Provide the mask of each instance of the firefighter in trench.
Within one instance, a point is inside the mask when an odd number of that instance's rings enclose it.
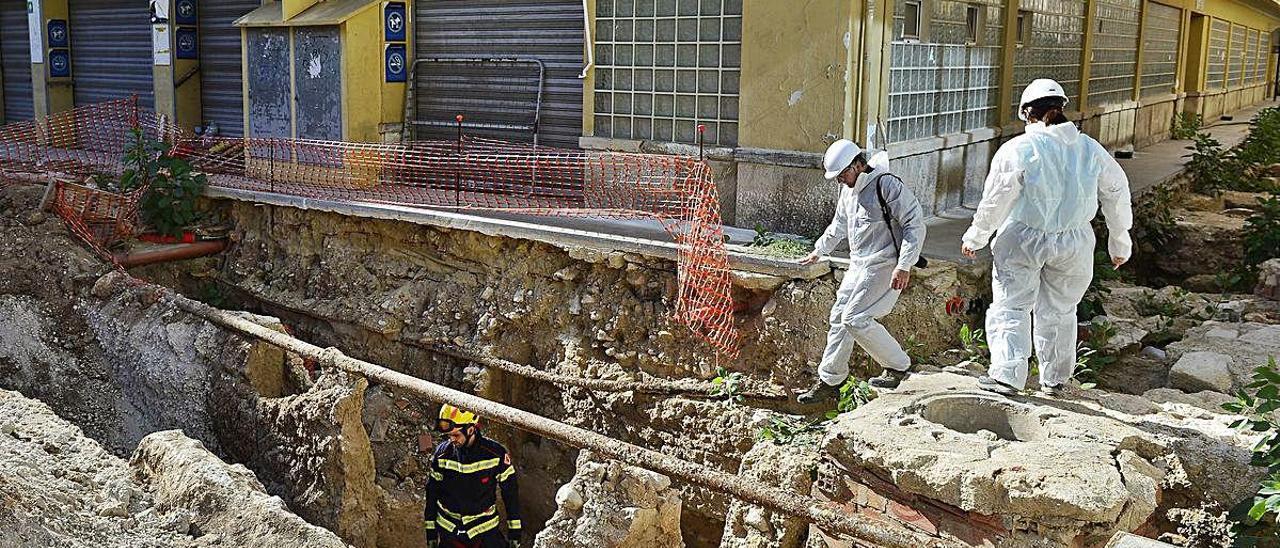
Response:
[[[519,544],[522,528],[520,517],[516,472],[509,453],[505,447],[481,434],[479,420],[475,414],[444,403],[438,416],[437,429],[449,437],[434,449],[426,487],[426,504],[424,512],[424,526],[429,548],[517,548]],[[507,537],[503,537],[497,503],[499,486],[507,516]]]

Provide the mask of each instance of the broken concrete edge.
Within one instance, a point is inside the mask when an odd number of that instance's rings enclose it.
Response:
[[[207,187],[205,197],[216,199],[227,199],[308,210],[322,211],[347,216],[388,220],[474,232],[490,236],[536,241],[568,250],[577,246],[603,252],[630,253],[676,261],[679,254],[679,245],[672,242],[545,225],[515,220],[494,218],[472,213],[365,202],[344,202],[238,189]],[[748,287],[759,286],[776,286],[791,279],[810,280],[829,275],[833,269],[848,270],[849,260],[832,257],[812,265],[802,265],[795,261],[782,260],[734,251],[743,247],[730,245],[729,260],[737,282]]]

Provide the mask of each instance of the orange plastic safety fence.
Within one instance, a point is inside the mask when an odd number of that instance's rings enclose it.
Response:
[[[708,164],[690,157],[570,150],[474,138],[406,144],[379,144],[283,139],[197,137],[166,122],[154,113],[139,111],[134,100],[120,100],[79,108],[38,121],[0,127],[0,169],[120,174],[131,127],[141,129],[148,136],[171,144],[170,154],[190,161],[196,170],[207,174],[210,186],[281,194],[323,200],[554,216],[574,216],[657,220],[678,243],[679,292],[675,316],[726,357],[736,357],[739,341],[732,315],[731,278],[715,184]]]

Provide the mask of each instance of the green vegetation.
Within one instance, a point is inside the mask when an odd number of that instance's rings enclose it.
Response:
[[[717,375],[712,381],[713,388],[711,394],[713,397],[722,397],[731,402],[738,403],[744,399],[741,394],[742,374],[739,372],[729,372],[723,367],[717,367]]]
[[[797,237],[786,237],[768,231],[761,225],[757,225],[755,229],[756,234],[752,242],[748,247],[754,252],[761,255],[778,258],[798,258],[806,256],[813,250],[813,242]]]
[[[195,204],[207,184],[206,176],[193,170],[187,161],[167,155],[168,146],[163,142],[147,137],[142,130],[136,128],[130,131],[130,138],[123,160],[125,170],[118,181],[101,176],[95,177],[95,181],[101,188],[124,193],[146,188],[140,203],[140,215],[143,221],[162,234],[177,236],[200,217]]]
[[[1263,480],[1254,499],[1247,504],[1247,510],[1238,518],[1242,521],[1239,532],[1242,541],[1252,538],[1259,539],[1274,539],[1277,532],[1277,518],[1280,514],[1280,425],[1275,417],[1275,412],[1280,409],[1280,374],[1277,370],[1276,361],[1273,356],[1267,365],[1255,369],[1252,382],[1238,392],[1236,401],[1224,404],[1223,409],[1244,417],[1231,424],[1233,428],[1260,436],[1259,440],[1253,447],[1253,465],[1266,467],[1270,473],[1269,477]]]
[[[960,327],[959,337],[968,360],[977,363],[984,365],[990,365],[988,342],[986,341],[984,331],[980,329],[971,329],[966,323]]]
[[[1199,132],[1202,127],[1203,121],[1202,117],[1198,114],[1186,112],[1180,112],[1174,119],[1172,130],[1172,138],[1178,140],[1189,140],[1194,138]]]

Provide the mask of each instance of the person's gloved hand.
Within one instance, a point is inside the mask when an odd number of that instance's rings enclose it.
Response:
[[[508,544],[509,548],[520,548],[520,539],[516,538],[508,538]]]

